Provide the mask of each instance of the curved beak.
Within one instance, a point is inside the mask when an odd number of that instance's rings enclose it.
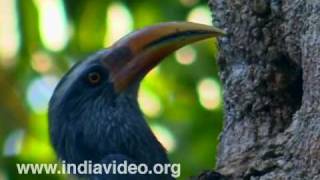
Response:
[[[110,54],[103,59],[103,62],[107,67],[111,73],[111,79],[117,92],[121,92],[137,81],[141,79],[154,67],[163,59],[171,53],[180,48],[188,44],[205,39],[218,36],[225,35],[225,32],[217,28],[209,26],[188,22],[169,22],[145,28],[130,34],[121,39],[112,46]]]

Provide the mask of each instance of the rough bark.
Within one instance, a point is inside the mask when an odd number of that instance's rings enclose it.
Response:
[[[217,167],[217,171],[227,179],[320,179],[320,74],[320,0],[210,0],[209,4],[214,15],[214,24],[226,30],[228,35],[219,40],[221,49],[218,63],[220,67],[220,75],[224,88],[225,116],[224,128],[220,140]]]

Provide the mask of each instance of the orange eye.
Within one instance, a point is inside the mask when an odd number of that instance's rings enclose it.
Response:
[[[100,82],[101,81],[101,77],[100,73],[96,72],[92,72],[88,74],[88,79],[91,84],[96,84]]]

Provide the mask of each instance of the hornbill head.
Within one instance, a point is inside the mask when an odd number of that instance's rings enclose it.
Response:
[[[73,67],[63,78],[56,88],[50,102],[49,109],[49,124],[51,141],[59,157],[69,163],[79,163],[85,160],[91,160],[94,162],[99,162],[108,157],[124,157],[137,162],[142,162],[151,164],[160,162],[163,163],[167,162],[165,151],[154,136],[144,119],[137,102],[137,93],[140,80],[154,67],[164,58],[171,53],[184,45],[207,38],[224,34],[224,32],[216,28],[199,24],[184,22],[170,22],[146,28],[132,33],[118,41],[110,48],[99,51]]]

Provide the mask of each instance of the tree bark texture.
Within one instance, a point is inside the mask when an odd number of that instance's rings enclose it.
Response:
[[[267,180],[298,179],[315,180],[320,179],[320,50],[320,0],[210,0],[209,4],[214,15],[214,24],[227,31],[228,35],[219,39],[220,47],[220,55],[218,63],[220,67],[220,75],[224,89],[225,115],[224,129],[221,135],[218,155],[217,170],[227,179],[252,179]]]

